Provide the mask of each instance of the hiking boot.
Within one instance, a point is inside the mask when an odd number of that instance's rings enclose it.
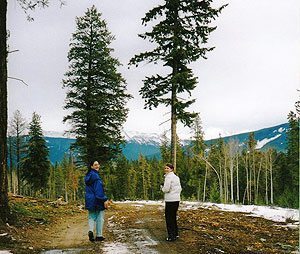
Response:
[[[93,242],[95,241],[94,236],[92,231],[89,231],[88,234],[89,239],[92,243]]]
[[[95,241],[104,241],[106,239],[102,236],[98,237],[98,235],[95,239]]]
[[[168,237],[167,236],[166,241],[173,242],[171,241],[176,241],[178,239],[175,237]]]

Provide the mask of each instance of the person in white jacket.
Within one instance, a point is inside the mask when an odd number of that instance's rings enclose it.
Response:
[[[164,169],[165,173],[165,177],[164,184],[161,188],[161,189],[164,193],[165,207],[165,215],[167,230],[168,234],[167,241],[174,241],[179,237],[178,233],[177,218],[177,213],[180,201],[180,194],[182,189],[181,186],[179,177],[173,172],[174,170],[174,165],[167,163]]]

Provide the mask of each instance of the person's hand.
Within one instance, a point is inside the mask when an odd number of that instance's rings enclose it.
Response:
[[[104,208],[107,209],[108,209],[109,203],[109,201],[105,201],[104,204]]]

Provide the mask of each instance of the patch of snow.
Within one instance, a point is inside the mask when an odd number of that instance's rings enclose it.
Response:
[[[120,204],[124,203],[133,204],[150,205],[163,205],[164,203],[163,201],[159,201],[147,200],[139,200],[135,201],[127,200],[125,201],[116,201],[113,203],[122,203]]]
[[[161,138],[159,134],[153,133],[143,133],[139,132],[127,131],[123,130],[123,133],[127,142],[132,141],[136,142],[140,144],[150,144],[159,145],[161,142]]]
[[[48,137],[64,138],[66,138],[66,135],[65,137],[63,132],[51,131],[47,131],[43,130],[43,136]]]
[[[181,201],[180,206],[180,210],[192,210],[200,208],[212,209],[216,209],[226,211],[235,212],[248,213],[252,216],[260,217],[277,222],[285,222],[288,220],[292,220],[296,222],[292,225],[299,225],[299,210],[295,209],[277,207],[273,206],[243,205],[229,204],[220,204],[207,202],[203,203],[204,202],[190,201]],[[126,203],[136,205],[134,204],[152,205],[164,206],[164,201],[160,200],[161,201],[150,201],[152,200],[146,201],[147,200],[132,201],[126,200],[128,201],[119,201],[114,203]]]
[[[225,211],[248,213],[251,216],[260,217],[276,222],[286,222],[286,220],[291,220],[299,222],[299,210],[295,209],[292,209],[277,207],[260,206],[254,205],[245,205],[223,204],[208,203],[192,202],[188,202],[182,201],[183,209],[196,209],[200,207],[205,208],[213,208]]]
[[[14,254],[9,250],[0,250],[0,254]]]
[[[256,149],[260,149],[261,148],[268,143],[276,139],[282,135],[280,134],[275,135],[277,136],[267,139],[269,138],[264,138],[263,140],[259,141],[257,141]]]

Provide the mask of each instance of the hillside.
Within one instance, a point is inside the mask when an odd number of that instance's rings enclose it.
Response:
[[[272,148],[278,151],[282,151],[282,152],[286,151],[287,143],[287,133],[289,126],[288,122],[283,124],[279,125],[254,131],[254,136],[257,141],[257,145],[256,148],[258,149],[265,150],[269,148]],[[241,146],[246,147],[247,142],[249,135],[250,132],[248,132],[225,137],[224,136],[224,141],[227,142],[231,140],[237,140]],[[210,145],[217,141],[217,139],[207,140],[205,144]]]
[[[131,133],[124,133],[127,142],[122,149],[123,153],[126,158],[130,160],[134,160],[138,159],[139,155],[141,154],[147,157],[153,157],[160,158],[160,152],[159,148],[160,140],[160,136],[157,134]],[[257,149],[265,150],[269,148],[273,148],[279,151],[286,151],[287,143],[287,131],[289,127],[287,122],[283,124],[279,125],[254,131],[254,135],[257,142]],[[71,144],[75,142],[75,139],[66,138],[60,137],[49,137],[45,136],[50,152],[50,161],[53,163],[61,161],[64,155],[64,154],[68,153]],[[224,138],[225,142],[228,142],[230,140],[237,140],[241,146],[246,146],[249,134],[248,132],[225,137]],[[217,141],[217,139],[210,140],[205,141],[208,146],[209,146]],[[190,140],[184,140],[183,143],[188,144]]]

